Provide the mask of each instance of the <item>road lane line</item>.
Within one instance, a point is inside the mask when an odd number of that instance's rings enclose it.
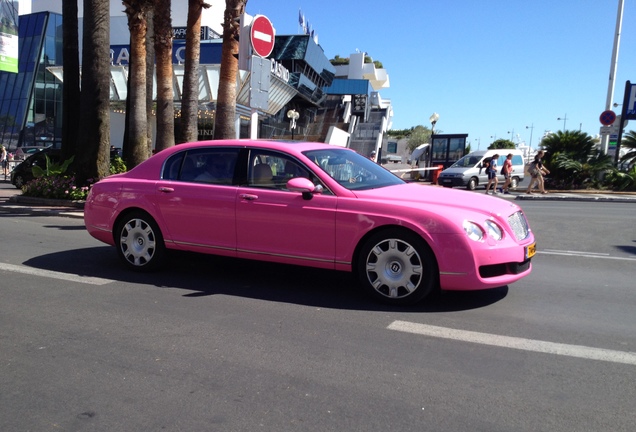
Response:
[[[584,257],[589,258],[604,259],[615,260],[632,261],[636,261],[636,258],[621,257],[609,256],[609,254],[605,254],[588,252],[562,251],[556,250],[542,250],[537,252],[537,254],[569,256]]]
[[[94,285],[103,285],[114,282],[113,280],[86,276],[39,269],[31,267],[16,265],[4,263],[0,263],[0,271],[6,271],[31,275],[51,278],[69,281]]]
[[[403,321],[394,321],[387,328],[392,330],[439,338],[455,340],[499,347],[557,355],[627,364],[636,365],[636,353],[619,351],[575,345],[563,344],[537,340],[468,331],[428,325]]]

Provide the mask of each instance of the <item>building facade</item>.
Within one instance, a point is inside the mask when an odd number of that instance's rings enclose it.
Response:
[[[347,65],[333,66],[321,47],[313,37],[302,35],[276,35],[274,48],[266,63],[271,69],[266,108],[254,109],[250,107],[253,86],[251,70],[241,70],[237,79],[237,138],[253,137],[251,123],[257,121],[258,138],[320,141],[353,148],[362,154],[370,155],[372,151],[381,151],[384,133],[391,126],[393,114],[390,101],[380,98],[379,90],[388,87],[388,75],[385,70],[365,61],[365,53],[352,54]],[[63,81],[61,0],[32,0],[32,13],[20,16],[20,66],[18,74],[0,73],[0,141],[11,150],[19,146],[49,143],[59,145],[61,140],[62,94]],[[212,138],[220,68],[222,40],[220,24],[225,2],[214,0],[216,15],[203,16],[199,83],[199,140]],[[117,148],[123,139],[129,56],[129,37],[126,18],[120,1],[112,0],[111,5],[111,125],[111,141]],[[179,117],[181,88],[183,81],[183,58],[184,42],[180,37],[187,19],[183,9],[173,10],[174,40],[173,54],[175,107],[175,118]],[[292,110],[299,116],[293,128],[288,114]]]

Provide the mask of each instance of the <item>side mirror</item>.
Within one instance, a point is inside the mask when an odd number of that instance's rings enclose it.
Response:
[[[306,178],[302,177],[296,177],[289,180],[286,184],[286,188],[291,191],[298,192],[305,194],[322,193],[322,186],[315,186],[312,181]]]

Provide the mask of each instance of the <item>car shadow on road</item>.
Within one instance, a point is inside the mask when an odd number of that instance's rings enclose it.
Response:
[[[509,288],[505,287],[489,290],[462,292],[443,292],[413,306],[395,306],[385,305],[368,297],[360,290],[354,277],[349,273],[334,271],[182,252],[170,252],[163,270],[147,273],[127,270],[117,256],[114,248],[105,246],[65,251],[44,255],[28,260],[24,265],[41,269],[90,277],[102,278],[130,284],[152,285],[161,288],[175,288],[187,291],[183,296],[190,299],[218,295],[225,295],[325,308],[356,310],[433,313],[459,311],[485,307],[506,297]]]

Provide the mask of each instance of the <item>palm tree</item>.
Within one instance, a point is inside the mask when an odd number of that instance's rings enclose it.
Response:
[[[147,90],[146,85],[146,51],[147,19],[148,11],[151,6],[151,0],[122,0],[127,15],[130,34],[130,50],[129,79],[128,108],[126,113],[128,130],[128,138],[123,150],[126,165],[131,169],[148,158],[147,141],[147,115],[146,108],[147,104],[146,97]]]
[[[552,188],[572,187],[576,188],[598,183],[601,174],[612,169],[612,158],[599,150],[594,139],[586,133],[578,131],[559,131],[543,138],[541,145],[546,153],[545,162],[551,172],[547,181]]]
[[[547,154],[544,160],[549,165],[554,158],[561,153],[565,153],[573,160],[581,162],[585,162],[592,153],[596,146],[594,139],[585,132],[575,131],[558,131],[558,132],[550,134],[543,138],[541,145],[543,149]]]
[[[154,41],[155,37],[154,32],[154,1],[151,1],[151,3],[147,13],[147,33],[145,46],[146,48],[146,153],[148,156],[152,154],[153,146],[153,135],[152,126],[154,119],[153,103],[154,83],[153,79],[155,67],[155,54]]]
[[[186,35],[186,44],[184,68],[184,75],[182,95],[181,116],[181,127],[179,142],[197,141],[198,137],[198,93],[200,45],[200,38],[201,16],[202,9],[211,6],[202,0],[188,0],[188,13]]]
[[[109,43],[110,31],[110,10],[109,3],[102,0],[84,0],[83,40],[82,61],[82,83],[80,97],[80,116],[78,138],[75,161],[76,169],[76,177],[78,184],[84,184],[89,179],[100,179],[109,174],[110,146],[110,47]]]
[[[77,142],[78,128],[80,113],[80,107],[78,102],[80,99],[80,77],[79,54],[78,19],[78,5],[76,0],[63,0],[63,62],[64,66],[63,71],[63,77],[62,148],[63,158],[68,159],[75,154],[75,149]]]
[[[172,50],[172,42],[173,36],[171,18],[171,0],[155,0],[154,13],[154,43],[156,59],[157,94],[157,108],[156,112],[157,126],[155,149],[159,151],[175,145],[174,128],[174,106],[173,83]]]
[[[238,56],[239,45],[238,38],[240,34],[240,16],[244,13],[247,0],[226,0],[226,8],[224,13],[222,54],[218,93],[216,108],[214,135],[214,139],[227,139],[236,137],[235,126],[236,100],[238,67]]]
[[[621,148],[628,149],[630,150],[621,157],[621,162],[628,166],[630,166],[636,163],[636,132],[632,130],[626,133],[621,141]]]

